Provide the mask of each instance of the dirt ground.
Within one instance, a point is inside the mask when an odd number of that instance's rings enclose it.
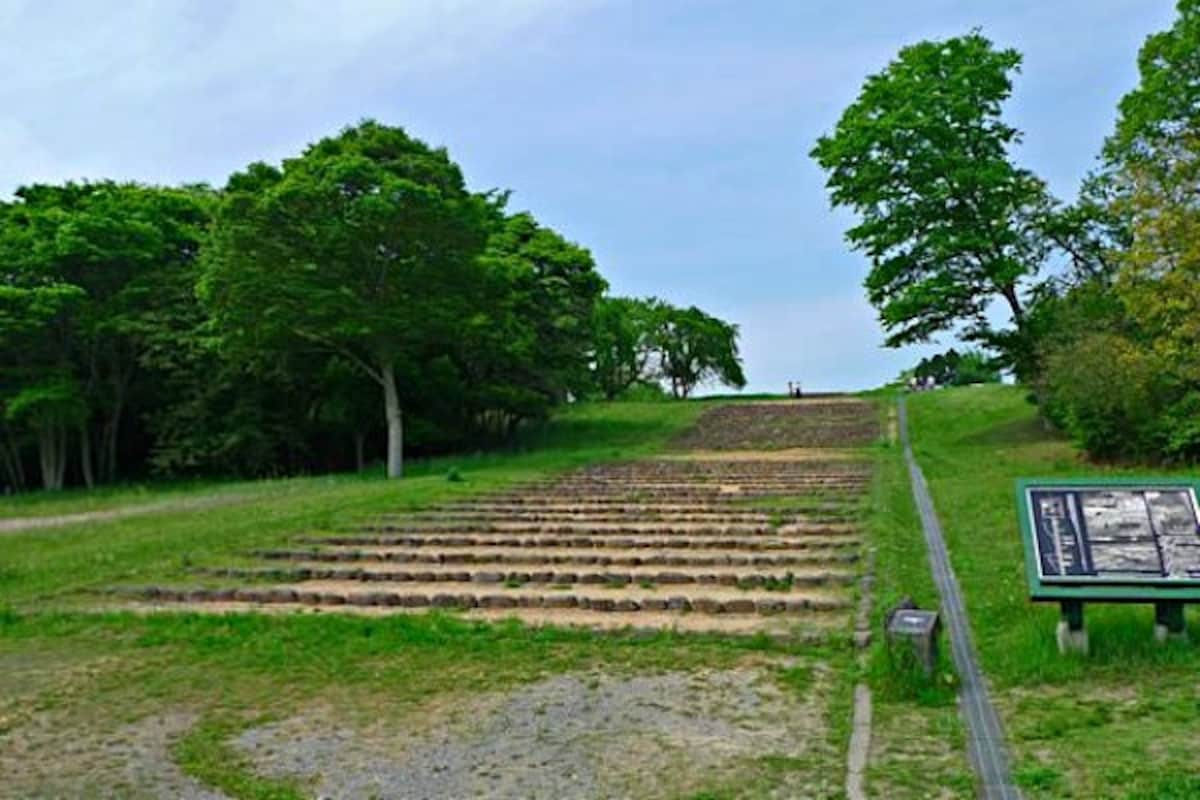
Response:
[[[662,798],[685,797],[712,786],[743,786],[762,780],[764,767],[779,759],[791,766],[782,780],[770,780],[755,797],[835,797],[841,756],[829,744],[826,700],[833,676],[815,666],[803,692],[779,678],[792,662],[777,660],[756,666],[624,676],[589,673],[560,674],[508,691],[435,699],[421,709],[399,715],[331,705],[311,706],[291,716],[237,734],[230,743],[259,775],[297,780],[315,797],[342,800],[366,798]],[[172,747],[198,719],[192,711],[161,712],[130,722],[119,722],[119,709],[108,726],[72,727],[69,708],[41,710],[16,734],[0,735],[0,798],[183,798],[187,800],[221,800],[225,797],[186,776],[172,760]]]

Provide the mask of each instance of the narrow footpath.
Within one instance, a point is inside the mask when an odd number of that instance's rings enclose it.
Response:
[[[986,682],[979,665],[961,592],[949,560],[942,532],[924,476],[914,457],[910,441],[905,400],[900,398],[898,406],[901,438],[915,501],[920,515],[934,580],[941,598],[942,613],[950,639],[953,657],[961,681],[960,706],[967,728],[968,752],[979,782],[980,796],[988,800],[1019,800],[1021,794],[1012,781],[1010,763],[1001,722],[989,695]]]

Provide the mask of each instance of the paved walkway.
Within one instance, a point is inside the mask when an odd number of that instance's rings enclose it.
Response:
[[[960,705],[966,725],[969,755],[978,778],[981,795],[986,800],[1017,800],[1022,796],[1012,781],[1009,758],[999,717],[991,701],[985,679],[979,666],[962,595],[949,559],[941,529],[924,476],[913,455],[909,435],[905,400],[901,398],[899,402],[900,433],[914,495],[921,519],[927,545],[932,572],[942,601],[942,610],[951,642],[953,657],[961,682]]]

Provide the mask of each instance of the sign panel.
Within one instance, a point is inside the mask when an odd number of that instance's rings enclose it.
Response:
[[[1176,480],[1108,480],[1104,481],[1021,481],[1018,488],[1021,523],[1025,541],[1027,569],[1035,600],[1076,596],[1086,599],[1087,594],[1067,590],[1109,586],[1115,589],[1091,595],[1099,599],[1156,599],[1161,594],[1144,592],[1151,587],[1175,587],[1200,597],[1200,512],[1194,483]]]

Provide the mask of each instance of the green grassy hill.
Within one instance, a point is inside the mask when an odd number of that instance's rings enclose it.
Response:
[[[1034,605],[1028,601],[1015,506],[1014,483],[1019,477],[1039,477],[1173,473],[1136,466],[1105,466],[1086,462],[1066,440],[1044,428],[1021,388],[997,385],[945,390],[908,398],[914,450],[928,479],[958,578],[964,590],[984,669],[991,680],[1015,755],[1017,776],[1031,798],[1200,798],[1200,762],[1196,757],[1195,736],[1200,724],[1196,677],[1200,662],[1200,651],[1194,643],[1200,632],[1193,610],[1190,627],[1193,643],[1158,645],[1152,639],[1153,612],[1151,606],[1089,605],[1086,612],[1092,652],[1088,657],[1063,657],[1056,650],[1057,605]]]

